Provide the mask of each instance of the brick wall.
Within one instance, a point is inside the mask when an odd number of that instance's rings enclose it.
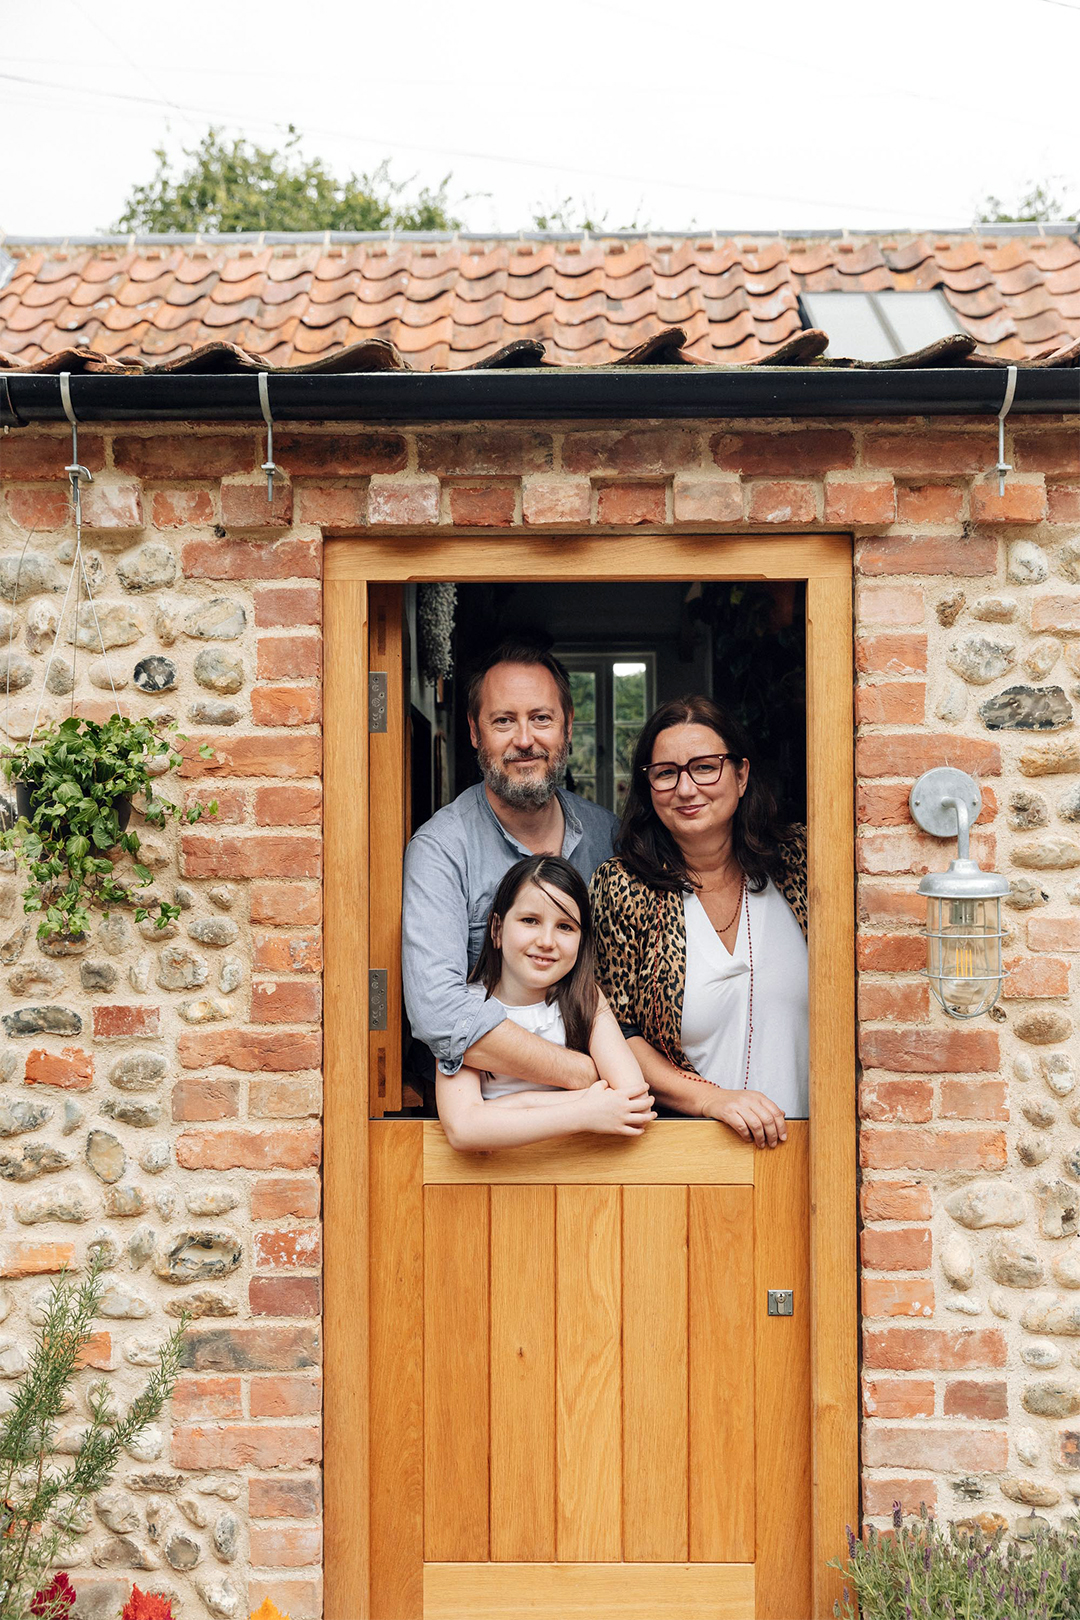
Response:
[[[97,1242],[110,1252],[109,1298],[91,1360],[128,1392],[181,1301],[197,1311],[169,1423],[120,1469],[116,1496],[99,1503],[70,1563],[91,1615],[109,1613],[130,1572],[228,1620],[269,1593],[298,1620],[320,1612],[319,1368],[320,562],[324,534],[471,531],[849,532],[855,534],[865,1507],[870,1518],[924,1499],[950,1518],[1064,1512],[1080,1489],[1080,1113],[1070,979],[1080,940],[1080,750],[1072,714],[1080,671],[1080,429],[1073,421],[1016,419],[1007,453],[1017,468],[998,497],[993,423],[913,420],[895,424],[474,428],[402,432],[335,427],[278,433],[274,452],[290,478],[266,507],[262,437],[249,429],[85,431],[79,453],[95,477],[84,498],[87,544],[126,712],[168,712],[215,752],[211,763],[190,752],[182,787],[188,800],[218,797],[217,821],[146,840],[157,890],[184,907],[171,938],[116,918],[70,955],[43,955],[24,923],[13,873],[0,871],[0,959],[6,1008],[69,1009],[80,1033],[54,1036],[39,1010],[36,1033],[5,1038],[0,1061],[0,1173],[8,1179],[0,1238],[0,1378],[17,1374],[42,1283]],[[951,1024],[927,1000],[917,874],[943,862],[942,848],[913,829],[905,806],[912,777],[946,761],[978,773],[986,794],[975,852],[1010,876],[1008,983],[998,1018]],[[49,662],[58,578],[70,553],[65,433],[24,430],[0,439],[0,639],[12,680],[6,734],[25,736]],[[96,715],[112,709],[99,651],[80,657],[78,709]],[[205,1271],[186,1284],[171,1281],[197,1233]],[[14,564],[29,530],[29,593],[12,603]],[[65,643],[45,712],[67,713]]]

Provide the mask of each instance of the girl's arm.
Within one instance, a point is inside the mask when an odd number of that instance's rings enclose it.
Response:
[[[648,1088],[638,1061],[623,1035],[617,1021],[601,991],[598,1008],[593,1024],[589,1045],[590,1055],[595,1063],[599,1077],[614,1089],[634,1095]]]
[[[582,1132],[631,1136],[640,1136],[651,1117],[651,1098],[646,1090],[633,1098],[625,1092],[613,1090],[599,1081],[583,1092],[572,1093],[547,1107],[496,1108],[483,1101],[479,1071],[462,1068],[453,1076],[436,1075],[436,1097],[439,1116],[450,1145],[460,1151],[482,1151],[523,1145]]]
[[[632,1037],[628,1043],[651,1090],[661,1102],[683,1114],[711,1118],[728,1126],[746,1142],[753,1141],[757,1147],[774,1147],[787,1140],[786,1118],[782,1110],[763,1093],[723,1088],[675,1066],[641,1037]]]

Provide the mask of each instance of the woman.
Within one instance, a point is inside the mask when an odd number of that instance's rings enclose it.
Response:
[[[785,1117],[806,1117],[808,1095],[808,1007],[804,830],[781,831],[772,794],[751,771],[749,739],[737,721],[706,696],[691,696],[664,704],[647,721],[639,737],[615,857],[597,868],[591,890],[599,980],[655,1099],[677,1112],[714,1118],[762,1148],[786,1140]]]

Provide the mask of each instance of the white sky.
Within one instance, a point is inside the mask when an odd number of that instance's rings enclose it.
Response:
[[[192,146],[210,122],[274,147],[291,121],[304,133],[303,149],[341,173],[371,169],[388,156],[396,176],[434,185],[450,169],[456,210],[470,230],[528,230],[534,213],[572,196],[616,228],[635,224],[659,230],[946,227],[968,225],[988,191],[1011,200],[1032,181],[1058,177],[1061,191],[1080,199],[1080,139],[1076,111],[1080,66],[1080,0],[843,0],[732,5],[724,0],[532,0],[155,0],[0,0],[0,230],[12,235],[89,234],[112,226],[133,183],[151,176],[154,146]]]

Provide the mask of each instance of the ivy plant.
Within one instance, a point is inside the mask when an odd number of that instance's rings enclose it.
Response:
[[[179,917],[179,908],[156,897],[137,895],[152,883],[152,873],[139,860],[140,841],[137,832],[120,830],[120,806],[129,800],[144,821],[159,828],[170,818],[194,823],[203,816],[204,806],[183,807],[155,793],[153,779],[183,763],[175,744],[188,740],[165,721],[113,715],[103,722],[74,717],[42,727],[31,740],[4,751],[0,759],[9,782],[23,786],[30,797],[29,811],[0,834],[0,849],[13,852],[24,863],[30,882],[22,895],[25,913],[42,913],[37,935],[42,939],[86,934],[94,908],[107,916],[112,907],[134,904],[136,921],[151,917],[159,929]],[[118,851],[131,857],[134,882],[114,865]],[[212,758],[212,749],[203,744],[199,756]],[[214,801],[204,808],[212,816],[218,807]]]

